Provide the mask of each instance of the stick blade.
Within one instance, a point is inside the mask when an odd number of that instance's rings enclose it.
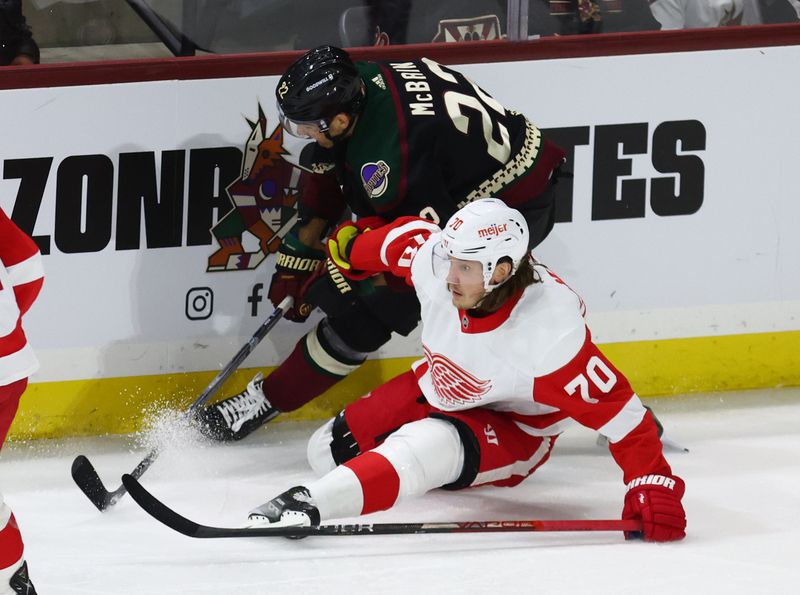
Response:
[[[83,455],[79,455],[74,460],[71,469],[71,474],[75,482],[88,498],[100,511],[104,511],[115,502],[114,495],[106,489],[94,467],[87,457]]]
[[[200,531],[200,525],[182,516],[164,504],[143,487],[131,474],[123,474],[122,479],[123,485],[127,490],[130,495],[139,506],[154,518],[174,530],[190,537],[197,537]]]
[[[155,519],[166,526],[184,535],[194,538],[238,538],[261,537],[284,537],[292,539],[298,539],[313,535],[324,534],[337,534],[341,532],[341,526],[323,527],[257,527],[253,528],[243,527],[234,528],[209,526],[200,524],[184,517],[166,505],[147,490],[132,475],[126,474],[121,477],[123,485],[137,504]]]

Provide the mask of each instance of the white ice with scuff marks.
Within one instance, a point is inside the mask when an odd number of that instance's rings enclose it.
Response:
[[[688,539],[679,543],[659,545],[625,541],[615,533],[563,533],[422,535],[323,537],[294,541],[282,539],[190,539],[157,523],[126,497],[107,513],[99,513],[72,482],[68,471],[75,455],[87,454],[110,489],[118,487],[120,473],[131,471],[153,444],[166,450],[141,480],[147,488],[181,513],[204,524],[240,526],[251,508],[312,477],[305,461],[305,441],[317,424],[272,424],[242,443],[221,445],[205,443],[168,415],[156,422],[151,437],[116,437],[7,445],[0,461],[0,484],[23,530],[30,570],[40,595],[93,594],[113,595],[220,594],[457,594],[506,595],[518,593],[588,594],[795,594],[800,580],[800,388],[650,400],[672,438],[691,448],[691,453],[668,452],[674,471],[687,481]],[[519,487],[432,493],[371,517],[373,522],[582,518],[616,518],[621,510],[624,490],[621,475],[607,451],[595,445],[594,433],[578,428],[560,437],[551,460]]]

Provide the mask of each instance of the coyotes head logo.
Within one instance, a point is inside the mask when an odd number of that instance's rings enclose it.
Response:
[[[247,121],[251,126],[251,134],[246,142],[240,178],[229,184],[225,190],[234,207],[210,230],[220,247],[208,259],[207,272],[254,269],[271,253],[276,252],[282,239],[298,221],[297,204],[301,176],[308,174],[283,158],[288,154],[283,145],[283,128],[279,125],[268,134],[266,117],[259,105],[259,119],[255,122]],[[257,241],[257,249],[248,251],[242,243],[246,233]]]

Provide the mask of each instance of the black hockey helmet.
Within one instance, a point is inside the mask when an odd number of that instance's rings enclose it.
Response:
[[[348,53],[340,48],[329,46],[320,46],[309,51],[288,67],[276,86],[276,96],[279,116],[284,129],[296,136],[306,136],[298,133],[297,124],[315,124],[325,133],[328,127],[328,119],[339,113],[356,114],[361,111],[365,102],[365,96],[360,76]]]

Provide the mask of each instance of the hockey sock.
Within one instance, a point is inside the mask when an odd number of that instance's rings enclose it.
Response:
[[[13,514],[6,504],[0,499],[0,536],[0,571],[8,569],[20,562],[23,554],[23,543],[20,532]]]
[[[346,466],[341,466],[334,469],[319,479],[306,485],[319,511],[321,520],[325,520],[357,516],[362,513],[363,503],[363,494],[361,484],[358,477],[353,470]]]
[[[391,508],[398,499],[401,480],[397,470],[385,456],[374,451],[369,451],[347,462],[343,465],[353,471],[360,484],[362,496],[362,508],[359,514],[366,514]]]
[[[0,386],[0,449],[2,447],[18,408],[21,395],[24,391],[27,385],[27,378],[7,385]]]
[[[337,357],[331,354],[332,350],[325,339],[321,324],[302,338],[288,358],[263,381],[262,388],[272,406],[283,412],[295,410],[320,395],[360,366],[364,359],[349,361],[342,357]]]

